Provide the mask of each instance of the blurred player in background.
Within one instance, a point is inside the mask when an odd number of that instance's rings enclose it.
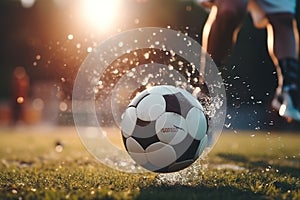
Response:
[[[20,66],[19,66],[14,69],[12,80],[12,117],[13,123],[14,125],[19,122],[24,122],[25,118],[25,112],[28,95],[29,87],[29,78],[26,72],[24,67]]]
[[[272,102],[272,106],[279,111],[279,115],[289,119],[300,121],[300,79],[300,71],[298,61],[298,32],[295,21],[296,0],[197,0],[203,6],[211,8],[210,14],[203,30],[203,46],[212,57],[217,66],[221,67],[229,54],[236,40],[239,29],[248,11],[249,11],[252,17],[254,24],[257,28],[263,28],[267,27],[268,33],[268,45],[269,53],[277,69],[278,79],[279,84],[274,98]]]

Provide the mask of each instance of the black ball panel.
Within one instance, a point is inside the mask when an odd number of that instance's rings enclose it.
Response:
[[[200,144],[200,142],[201,141],[197,140],[194,139],[188,148],[176,161],[177,162],[179,162],[187,160],[192,159],[194,158],[198,148]]]
[[[125,137],[124,136],[123,131],[121,131],[122,133],[122,137],[123,143],[127,152],[128,152],[128,149],[126,143],[127,138]]]
[[[170,171],[169,170],[169,166],[166,167],[154,170],[154,172],[161,173],[169,173]]]
[[[180,92],[179,92],[175,94],[165,95],[163,95],[164,98],[166,102],[167,107],[166,108],[166,112],[173,112],[178,114],[186,118],[187,114],[188,113],[190,109],[194,107],[186,97]]]
[[[175,94],[175,95],[179,102],[180,102],[180,106],[181,114],[185,119],[187,115],[187,114],[190,110],[190,109],[194,107],[186,97],[180,92],[178,93]]]
[[[132,136],[138,138],[148,138],[153,136],[156,135],[155,125],[156,121],[152,121],[148,122],[138,119],[135,127],[133,131]]]
[[[136,125],[140,127],[145,127],[149,125],[150,125],[151,121],[145,121],[138,118],[137,117]]]
[[[168,167],[168,171],[166,172],[175,172],[183,169],[191,165],[194,161],[195,160],[183,160],[185,161],[177,162],[177,161]]]
[[[142,138],[140,137],[136,137],[132,136],[132,138],[136,140],[142,147],[145,151],[147,147],[154,143],[159,142],[160,142],[160,141],[156,134],[155,134],[151,137]]]
[[[180,143],[176,145],[173,145],[173,149],[174,148],[177,155],[178,160],[177,158],[176,162],[180,162],[186,160],[193,159],[200,143],[200,141],[198,140],[196,140],[188,134],[186,138]]]
[[[175,94],[171,94],[169,95],[163,95],[164,98],[166,102],[166,112],[173,112],[178,114],[181,115],[180,103],[177,98]]]

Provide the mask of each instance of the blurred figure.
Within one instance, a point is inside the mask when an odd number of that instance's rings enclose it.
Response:
[[[277,69],[279,83],[272,105],[279,113],[279,115],[289,119],[300,121],[300,73],[298,61],[297,42],[298,30],[296,30],[295,22],[296,0],[198,0],[202,5],[211,7],[211,11],[203,31],[203,46],[212,57],[214,61],[219,67],[223,65],[232,48],[235,43],[239,29],[248,11],[249,11],[252,17],[254,24],[257,28],[263,28],[267,27],[268,33],[268,47],[270,55]]]
[[[12,116],[13,124],[15,124],[19,122],[23,122],[25,119],[25,113],[26,105],[28,97],[29,85],[29,78],[26,72],[24,67],[20,66],[19,66],[14,69],[12,80]]]

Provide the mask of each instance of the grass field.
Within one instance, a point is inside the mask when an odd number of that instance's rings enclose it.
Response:
[[[180,173],[164,174],[147,173],[141,174],[131,174],[120,172],[102,165],[91,156],[82,145],[74,128],[68,127],[47,129],[22,127],[15,129],[4,128],[0,129],[0,199],[173,199],[300,199],[300,134],[253,132],[240,132],[236,133],[224,132],[213,150],[206,159],[197,163],[196,167],[192,167]]]

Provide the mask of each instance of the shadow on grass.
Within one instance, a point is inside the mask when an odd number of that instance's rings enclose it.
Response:
[[[249,169],[261,168],[264,169],[268,168],[270,166],[274,169],[278,170],[278,173],[283,174],[288,174],[294,177],[300,177],[299,162],[295,163],[295,167],[275,164],[270,165],[266,160],[258,160],[252,161],[248,158],[245,156],[237,154],[229,154],[219,153],[218,156],[225,160],[230,161],[236,162],[243,163],[243,166]]]
[[[229,199],[227,200],[235,199],[239,200],[250,199],[267,199],[267,197],[263,195],[254,193],[248,190],[242,190],[235,188],[227,186],[221,187],[214,187],[210,188],[206,186],[194,186],[196,187],[188,186],[177,185],[173,186],[160,186],[162,187],[155,186],[149,187],[141,190],[139,195],[137,199],[147,200],[158,199],[163,199],[182,200],[186,199],[187,200],[194,199],[209,200],[220,199],[224,200]]]

